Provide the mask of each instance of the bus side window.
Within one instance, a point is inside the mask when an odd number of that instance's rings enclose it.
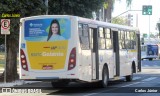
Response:
[[[89,37],[90,45],[90,49],[93,49],[93,29],[91,28],[89,28]]]
[[[78,27],[79,36],[80,36],[84,35],[82,33],[82,24],[79,24]]]
[[[106,49],[112,49],[113,48],[112,45],[111,32],[112,31],[108,28],[105,28],[104,35],[105,33],[105,38],[104,36],[106,44]]]
[[[130,36],[131,44],[131,49],[135,49],[136,43],[136,39],[135,35],[136,37],[135,32],[130,32]]]
[[[125,34],[125,43],[126,49],[131,49],[131,45],[130,36],[128,31],[126,31]]]
[[[142,45],[141,47],[141,51],[144,51],[144,47]]]
[[[99,36],[98,40],[99,42],[99,49],[105,49],[105,45],[104,32],[103,27],[99,27],[99,32],[98,30]]]
[[[87,24],[79,24],[79,35],[81,47],[82,49],[86,50],[90,49],[89,42],[89,29]],[[81,30],[82,30],[82,31],[81,32]]]
[[[87,24],[83,24],[83,36],[87,36],[88,38],[89,30],[88,25]]]
[[[119,43],[119,49],[122,49],[122,42],[121,31],[118,31],[118,35]]]
[[[147,47],[143,46],[141,47],[141,51],[145,52],[147,50],[145,48]]]
[[[125,49],[125,35],[124,31],[118,31],[120,32],[119,36],[120,34],[119,38],[120,36],[119,41],[119,48],[121,49]]]

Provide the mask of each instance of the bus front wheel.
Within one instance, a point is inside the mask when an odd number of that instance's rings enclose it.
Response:
[[[102,75],[102,79],[101,83],[102,87],[106,88],[108,85],[109,78],[108,69],[106,66],[104,66]]]

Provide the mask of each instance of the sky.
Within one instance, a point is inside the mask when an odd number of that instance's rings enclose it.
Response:
[[[121,15],[124,16],[128,14],[129,13],[133,15],[133,26],[136,27],[137,25],[140,30],[141,35],[142,34],[144,33],[148,34],[151,33],[156,34],[158,31],[158,29],[156,29],[156,24],[159,20],[160,16],[160,0],[132,0],[132,3],[130,11],[131,10],[142,10],[142,6],[145,5],[152,5],[152,15],[150,15],[150,22],[149,19],[149,15],[142,15],[142,11],[131,11],[127,12],[124,14]],[[120,0],[116,0],[114,10],[112,14],[112,17],[118,16],[120,14],[128,10],[130,9],[126,7],[126,0],[121,0],[121,2],[118,1]]]

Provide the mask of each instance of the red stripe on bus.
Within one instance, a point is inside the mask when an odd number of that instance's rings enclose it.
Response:
[[[49,47],[42,47],[45,48],[51,48]]]

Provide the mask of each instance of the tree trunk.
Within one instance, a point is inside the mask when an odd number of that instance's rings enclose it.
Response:
[[[108,5],[107,9],[104,9],[104,21],[109,22],[111,22],[112,13],[113,3],[112,1],[114,0],[107,0],[106,3],[107,1]]]
[[[6,70],[7,68],[6,73],[7,79],[6,80],[7,82],[11,82],[16,80],[18,75],[17,74],[17,48],[18,48],[16,43],[17,43],[15,39],[11,38],[12,39],[8,39],[7,44],[8,44],[7,49],[7,62],[6,63],[7,65]]]

